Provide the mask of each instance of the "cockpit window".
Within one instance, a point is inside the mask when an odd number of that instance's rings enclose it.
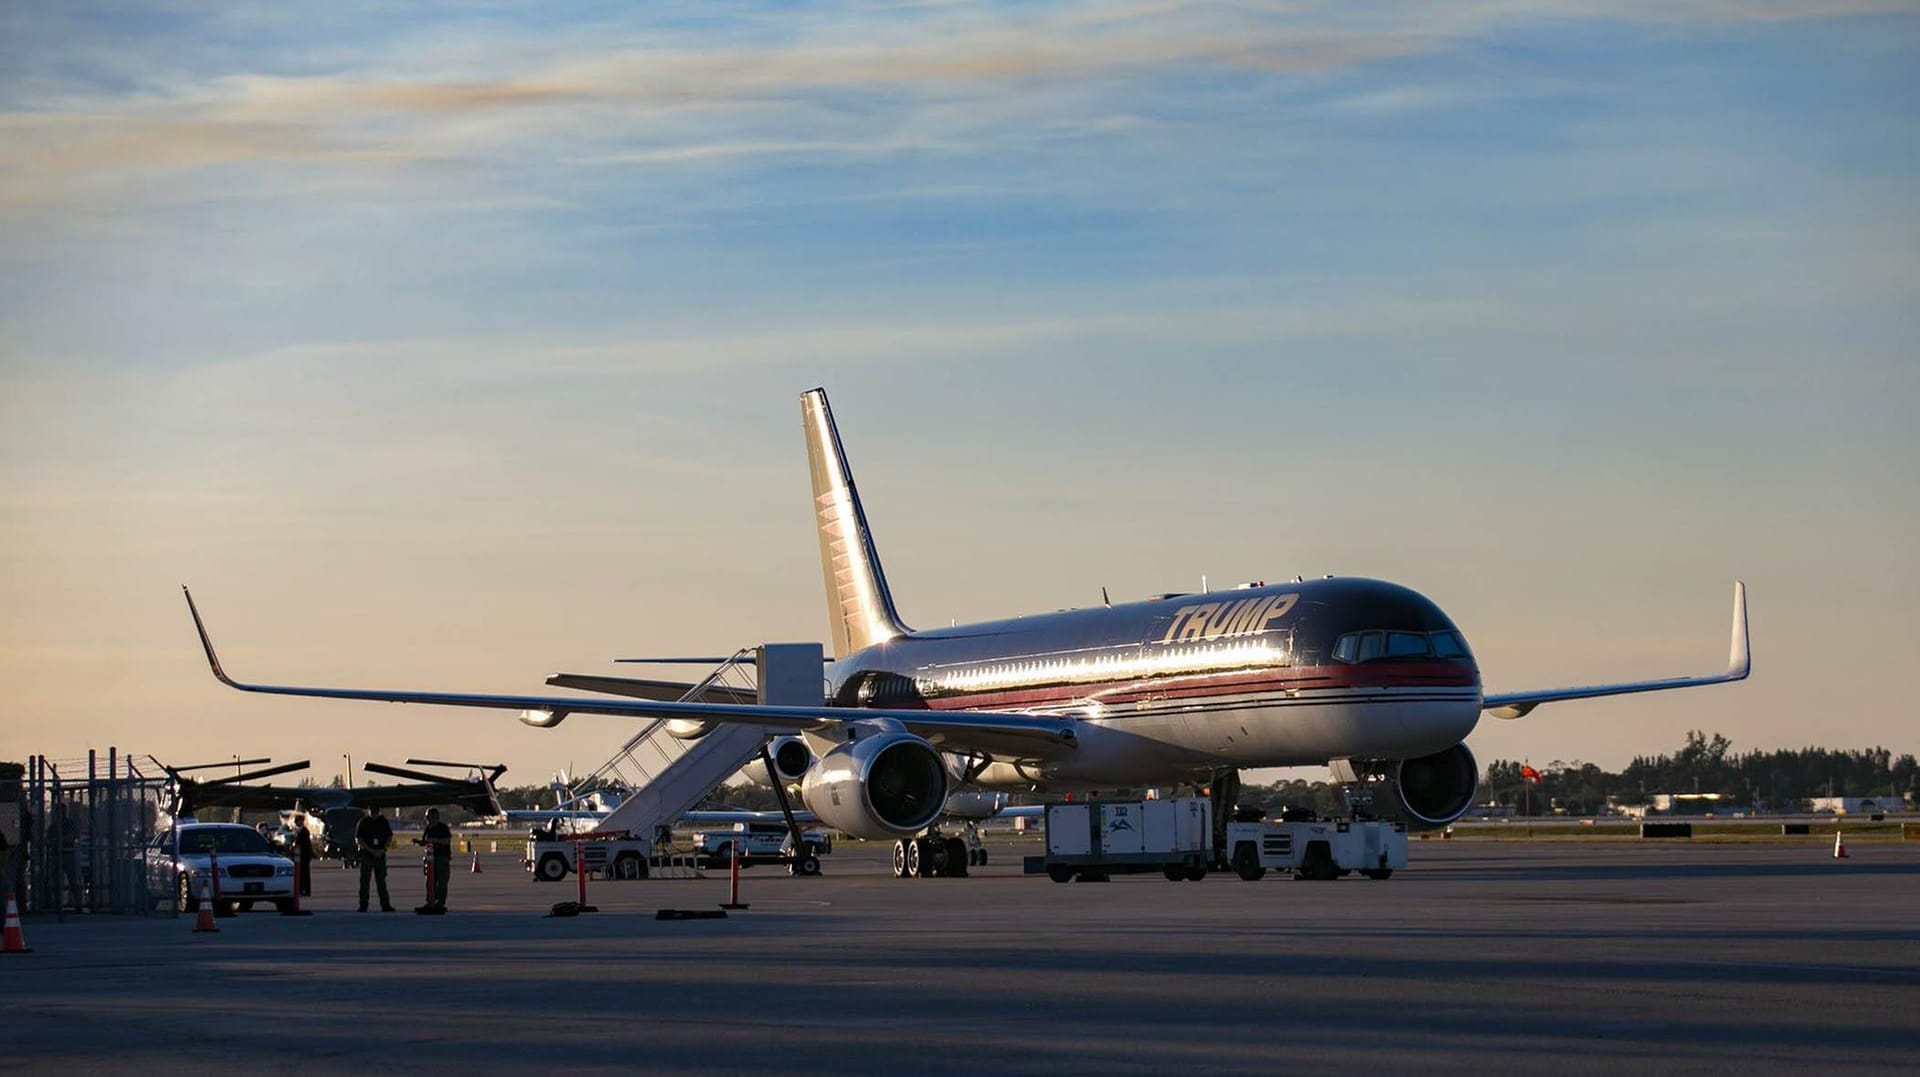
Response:
[[[1356,659],[1358,638],[1357,634],[1348,634],[1340,637],[1336,642],[1331,655],[1334,660],[1344,663],[1353,663]]]
[[[1471,661],[1471,656],[1458,632],[1447,630],[1428,633],[1401,631],[1372,631],[1348,633],[1338,637],[1330,652],[1333,660],[1344,663],[1364,663],[1374,661],[1397,661],[1401,662],[1431,660],[1452,661]]]
[[[1383,633],[1376,631],[1359,634],[1359,650],[1355,661],[1362,663],[1379,659],[1382,655],[1383,649]]]
[[[1435,657],[1448,660],[1466,660],[1470,657],[1463,639],[1454,631],[1433,632],[1430,637]]]
[[[1386,654],[1388,658],[1424,658],[1430,653],[1426,634],[1406,632],[1389,632],[1387,636],[1387,649]]]

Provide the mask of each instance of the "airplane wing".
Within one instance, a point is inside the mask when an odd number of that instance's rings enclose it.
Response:
[[[1543,703],[1637,693],[1739,681],[1748,677],[1751,670],[1745,588],[1743,582],[1736,582],[1728,669],[1721,673],[1659,680],[1484,695],[1483,709],[1496,718],[1511,719],[1522,717]]]
[[[774,810],[761,811],[742,809],[689,810],[680,817],[679,822],[699,826],[728,825],[740,822],[757,823],[785,823],[785,817],[780,811]],[[801,809],[795,809],[794,814],[795,821],[803,825],[815,824],[819,821],[814,813]]]
[[[522,721],[548,728],[573,713],[733,722],[797,731],[822,730],[848,721],[889,718],[940,746],[956,745],[1029,757],[1066,750],[1076,744],[1074,719],[1001,712],[943,712],[907,709],[837,708],[820,706],[701,703],[561,697],[265,685],[236,681],[224,671],[189,592],[182,587],[213,675],[225,685],[240,691],[314,698],[349,699],[523,711]]]
[[[557,673],[548,677],[545,683],[552,686],[659,701],[677,701],[697,686],[693,683],[584,674]],[[711,685],[702,693],[704,701],[730,703],[751,704],[756,702],[755,693],[720,685]]]

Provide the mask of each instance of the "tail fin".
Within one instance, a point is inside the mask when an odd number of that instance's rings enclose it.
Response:
[[[837,658],[910,631],[899,619],[881,567],[824,389],[816,388],[803,393],[802,404],[834,653]]]

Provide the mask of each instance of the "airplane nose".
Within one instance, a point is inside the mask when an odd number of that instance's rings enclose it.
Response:
[[[1481,711],[1477,692],[1473,699],[1423,702],[1406,702],[1401,704],[1400,717],[1408,739],[1433,751],[1439,751],[1465,740],[1477,725]]]

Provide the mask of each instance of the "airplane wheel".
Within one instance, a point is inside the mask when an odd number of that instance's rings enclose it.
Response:
[[[808,851],[795,860],[789,865],[791,875],[809,877],[820,875],[821,865],[818,856]]]
[[[894,878],[904,878],[909,877],[909,863],[908,842],[904,840],[896,840],[894,847],[892,869]]]
[[[947,838],[944,843],[945,848],[944,869],[942,874],[947,877],[967,877],[971,851],[967,849],[963,838]]]
[[[943,842],[938,839],[919,839],[913,843],[919,854],[917,877],[925,878],[938,877],[945,873],[946,859],[946,852]]]
[[[928,866],[927,859],[924,854],[923,843],[917,839],[907,840],[905,855],[907,876],[917,878],[924,877],[926,873],[923,869]]]

